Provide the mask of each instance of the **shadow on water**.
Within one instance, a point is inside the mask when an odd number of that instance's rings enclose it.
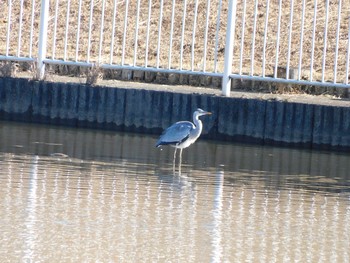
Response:
[[[330,191],[349,191],[350,169],[349,155],[342,153],[325,152],[262,146],[243,145],[212,141],[198,140],[195,144],[183,151],[183,159],[181,169],[181,177],[193,176],[194,171],[208,171],[215,172],[219,167],[227,173],[225,182],[235,184],[246,184],[252,178],[268,186],[278,187],[282,184],[291,187],[295,186],[316,190],[320,189]],[[154,148],[156,137],[147,135],[118,133],[107,131],[88,130],[4,122],[0,122],[0,136],[1,144],[0,151],[8,153],[24,154],[44,156],[59,159],[63,162],[69,162],[69,166],[75,164],[68,160],[73,159],[81,160],[79,164],[80,169],[89,169],[89,162],[84,165],[84,160],[89,161],[99,162],[103,165],[116,165],[126,163],[137,163],[135,167],[144,171],[149,170],[163,180],[175,180],[172,168],[174,147]]]

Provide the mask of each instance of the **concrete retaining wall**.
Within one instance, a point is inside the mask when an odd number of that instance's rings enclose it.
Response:
[[[212,116],[203,116],[204,126],[203,137],[242,142],[247,142],[278,145],[286,145],[343,150],[350,150],[350,107],[344,106],[340,107],[298,103],[283,102],[274,100],[231,98],[210,95],[188,94],[162,91],[122,88],[100,87],[94,87],[73,83],[59,83],[28,81],[27,79],[5,78],[0,78],[0,119],[9,120],[92,128],[159,134],[166,127],[179,120],[190,120],[194,109],[198,107],[214,112]]]

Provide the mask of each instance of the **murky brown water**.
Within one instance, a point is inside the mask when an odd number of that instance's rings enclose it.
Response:
[[[350,262],[350,155],[344,154],[230,144],[201,140],[184,152],[181,176],[172,172],[173,149],[165,148],[161,151],[153,147],[156,137],[139,135],[0,122],[0,262]]]

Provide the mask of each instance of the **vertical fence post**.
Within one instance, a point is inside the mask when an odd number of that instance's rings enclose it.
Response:
[[[37,75],[39,79],[43,79],[44,78],[45,70],[45,66],[44,61],[46,57],[47,36],[48,19],[49,15],[49,0],[42,0],[41,3],[40,20],[39,41],[38,51],[37,68]]]
[[[222,81],[222,95],[226,96],[230,96],[231,79],[230,79],[229,75],[232,74],[232,61],[233,57],[234,37],[235,32],[236,14],[236,9],[237,1],[235,0],[230,0],[228,10],[227,26],[226,31],[225,57],[224,60],[224,71]]]

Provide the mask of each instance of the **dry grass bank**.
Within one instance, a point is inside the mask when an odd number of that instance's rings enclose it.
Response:
[[[196,4],[194,0],[187,0],[184,30],[184,39],[182,40],[184,6],[183,1],[163,0],[163,20],[159,20],[160,8],[160,0],[151,2],[151,11],[149,15],[149,1],[140,1],[140,13],[137,13],[137,0],[128,1],[128,16],[125,24],[126,1],[119,0],[114,11],[114,0],[105,0],[104,19],[102,19],[103,0],[93,0],[93,15],[90,17],[90,1],[83,1],[79,7],[79,0],[72,0],[69,8],[66,1],[51,1],[50,3],[50,14],[47,57],[51,58],[105,63],[160,67],[168,68],[170,60],[171,67],[193,70],[222,71],[225,42],[225,32],[228,2],[223,0],[219,24],[217,19],[219,0],[210,0],[210,6],[207,6],[208,1],[198,0],[197,20],[194,24]],[[265,51],[265,75],[272,75],[276,61],[277,46],[279,2],[282,2],[278,52],[278,65],[285,66],[290,52],[290,67],[298,67],[300,59],[304,68],[309,70],[313,51],[314,58],[313,79],[320,79],[323,72],[323,54],[325,54],[325,80],[333,81],[336,76],[337,81],[345,82],[345,71],[349,29],[350,5],[349,0],[343,0],[339,25],[339,40],[337,62],[337,75],[334,76],[337,26],[338,22],[338,1],[330,0],[326,50],[324,48],[326,2],[319,0],[317,4],[317,18],[314,22],[314,0],[306,0],[304,22],[302,18],[302,1],[294,1],[293,27],[289,27],[291,5],[289,1],[270,0],[269,9],[267,13],[267,1],[257,1],[256,32],[254,46],[253,39],[255,0],[246,0],[245,30],[242,35],[243,11],[244,6],[242,0],[238,0],[237,8],[237,21],[233,64],[235,73],[239,71],[239,65],[242,64],[242,73],[262,75],[264,56]],[[24,1],[22,24],[22,39],[18,39],[19,27],[20,0],[14,0],[12,4],[11,29],[9,55],[36,56],[37,51],[40,2],[34,6],[28,1]],[[1,0],[0,23],[0,54],[6,54],[6,32],[8,24],[8,1]],[[268,27],[266,45],[264,45],[264,26],[268,14]],[[315,47],[312,51],[313,25],[315,21]],[[171,27],[171,18],[174,9],[174,28]],[[206,26],[206,11],[209,10],[208,28]],[[137,42],[135,41],[137,16],[138,20]],[[300,45],[302,27],[304,31],[302,45]],[[292,39],[289,50],[289,42],[290,28]],[[170,33],[172,29],[173,35],[172,43],[170,41]],[[80,8],[80,25],[77,19]],[[303,78],[309,78],[307,70]],[[161,30],[160,38],[158,38],[159,27]],[[216,39],[218,43],[217,50],[215,47]],[[34,30],[30,32],[32,22]],[[147,42],[147,32],[149,28],[149,36]],[[32,9],[35,15],[32,20]],[[127,31],[124,36],[124,25]],[[99,45],[102,35],[102,46]],[[243,55],[241,61],[240,54],[241,50]],[[206,34],[208,41],[204,43]],[[206,44],[207,51],[203,52]],[[176,7],[172,9],[174,1]],[[215,56],[218,57],[215,65]],[[195,36],[192,35],[195,28]],[[89,46],[89,36],[91,41]]]

